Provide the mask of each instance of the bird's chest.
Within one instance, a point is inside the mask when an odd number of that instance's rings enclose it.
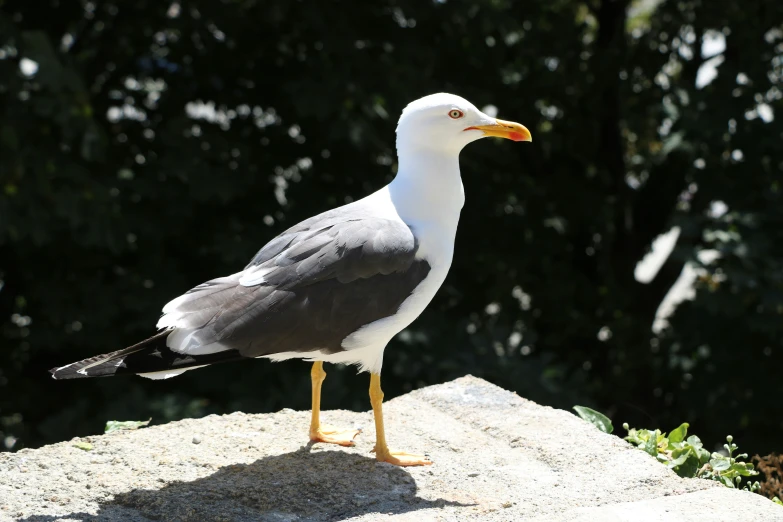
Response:
[[[450,267],[453,255],[459,215],[459,210],[440,215],[438,220],[426,220],[409,222],[408,224],[415,236],[418,248],[416,258],[425,260],[432,266],[431,271],[439,274],[442,272],[443,278]]]
[[[436,223],[412,225],[412,229],[417,238],[418,248],[416,258],[428,262],[430,270],[427,276],[401,306],[399,312],[401,323],[404,323],[401,329],[405,327],[420,314],[433,298],[444,281],[447,275],[452,262],[457,224],[457,219],[453,219],[453,223],[442,220]]]
[[[360,348],[382,350],[392,337],[408,326],[418,317],[431,301],[446,278],[452,260],[456,222],[452,225],[446,225],[442,220],[436,223],[430,222],[408,223],[416,238],[418,245],[416,260],[426,262],[429,266],[429,271],[425,277],[402,303],[396,313],[367,325],[347,338],[342,344],[343,348],[350,350]]]

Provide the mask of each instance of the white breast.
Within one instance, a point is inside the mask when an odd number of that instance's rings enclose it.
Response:
[[[427,261],[430,265],[430,271],[427,276],[402,304],[396,314],[367,324],[349,336],[342,342],[343,352],[333,353],[309,352],[305,354],[297,352],[287,352],[264,357],[277,361],[300,357],[305,360],[358,365],[360,370],[380,373],[382,365],[384,349],[391,339],[415,320],[431,301],[445,279],[451,264],[460,205],[454,212],[441,214],[437,220],[425,219],[412,222],[403,220],[391,199],[388,186],[364,199],[372,208],[374,214],[384,218],[402,221],[412,228],[418,242],[417,258]]]
[[[412,228],[417,239],[418,245],[417,258],[427,261],[430,265],[430,271],[425,279],[402,304],[396,314],[366,325],[345,339],[342,344],[346,351],[333,355],[340,359],[332,362],[358,363],[362,370],[380,372],[384,348],[394,336],[408,326],[420,315],[436,294],[446,277],[452,261],[455,237],[460,208],[453,212],[441,214],[437,220],[419,220],[405,223]],[[390,198],[387,188],[370,196],[376,198],[377,209],[390,218],[402,220]]]
[[[411,228],[418,242],[417,258],[427,261],[431,267],[428,275],[402,304],[396,314],[367,324],[343,340],[342,346],[346,351],[330,354],[311,351],[306,354],[290,352],[266,356],[274,361],[296,358],[346,364],[358,364],[360,371],[381,372],[384,349],[391,339],[415,320],[432,300],[445,279],[451,264],[459,215],[464,202],[464,191],[457,167],[452,172],[436,178],[399,174],[391,184],[356,203],[366,205],[379,217],[402,222]]]

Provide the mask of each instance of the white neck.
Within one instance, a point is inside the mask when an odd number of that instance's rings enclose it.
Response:
[[[399,166],[397,175],[389,186],[389,192],[393,203],[400,217],[409,224],[432,222],[433,221],[447,223],[456,229],[460,211],[464,203],[464,192],[459,170],[458,151],[440,151],[429,149],[419,149],[411,150],[407,148],[399,151]]]

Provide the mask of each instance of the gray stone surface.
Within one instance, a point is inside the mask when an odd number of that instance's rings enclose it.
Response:
[[[288,410],[262,415],[235,414],[183,421],[126,432],[95,436],[0,456],[0,519],[33,522],[68,520],[146,521],[153,520],[211,521],[451,521],[474,520],[503,521],[783,521],[783,509],[759,495],[729,489],[707,480],[681,479],[647,455],[614,436],[604,434],[568,412],[537,405],[479,379],[468,376],[446,384],[425,388],[387,402],[385,408],[388,438],[393,449],[426,452],[436,463],[430,467],[401,469],[374,461],[371,452],[375,436],[370,412],[327,411],[322,420],[335,425],[365,427],[354,448],[306,444],[309,413]],[[90,442],[94,448],[88,452],[74,446],[76,442]]]

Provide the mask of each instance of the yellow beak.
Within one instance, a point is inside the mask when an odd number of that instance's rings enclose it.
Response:
[[[483,132],[485,136],[499,137],[513,140],[514,141],[523,141],[532,142],[532,136],[529,130],[521,124],[497,119],[495,124],[475,126],[467,127],[464,131],[475,130],[479,130]]]

